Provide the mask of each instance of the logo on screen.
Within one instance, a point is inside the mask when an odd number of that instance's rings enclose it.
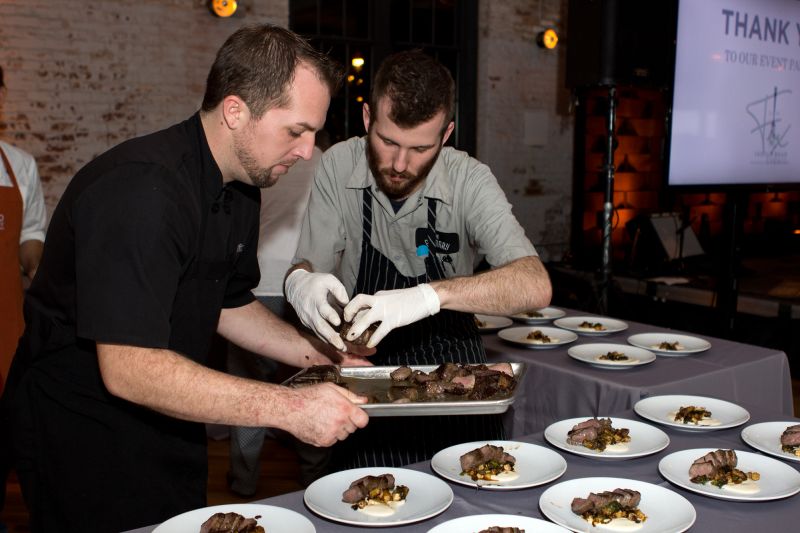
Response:
[[[777,164],[786,163],[788,141],[787,134],[792,126],[781,117],[781,104],[786,102],[792,91],[787,89],[781,90],[776,86],[772,92],[761,98],[750,103],[746,106],[746,111],[755,123],[755,127],[750,130],[751,134],[755,135],[760,142],[761,149],[754,154],[757,160],[762,163]]]

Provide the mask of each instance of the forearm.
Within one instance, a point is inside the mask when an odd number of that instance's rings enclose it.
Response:
[[[518,259],[501,267],[467,277],[459,277],[431,282],[439,297],[441,308],[474,313],[499,314],[513,314],[527,310],[545,307],[550,303],[552,289],[546,269],[538,257],[531,256]]]
[[[31,279],[33,278],[39,265],[41,259],[43,248],[43,242],[37,239],[29,239],[20,244],[19,253],[21,269],[24,275]]]
[[[308,261],[303,261],[296,264],[289,268],[286,274],[287,278],[293,271],[301,269],[311,272],[314,272],[313,268]]]
[[[170,350],[141,348],[129,346],[98,343],[97,347],[98,359],[104,383],[111,394],[167,415],[185,420],[207,423],[218,423],[241,426],[267,426],[288,429],[287,414],[299,408],[298,402],[303,401],[293,390],[278,386],[228,375],[202,366]]]
[[[235,344],[249,351],[295,367],[306,367],[315,364],[330,364],[330,359],[321,351],[322,345],[316,338],[301,332],[295,327],[279,318],[257,301],[242,307],[222,310],[217,330],[219,334]]]

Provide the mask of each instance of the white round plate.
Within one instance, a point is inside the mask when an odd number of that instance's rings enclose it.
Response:
[[[780,438],[787,427],[797,425],[798,421],[792,422],[767,422],[755,424],[746,427],[742,430],[741,435],[742,439],[749,445],[758,450],[785,460],[796,461],[800,461],[800,457],[791,453],[785,452],[781,448]]]
[[[489,315],[475,314],[475,317],[480,321],[486,325],[482,326],[477,326],[480,333],[487,333],[499,331],[499,330],[510,326],[514,323],[510,318]]]
[[[637,347],[652,351],[659,355],[676,357],[685,356],[690,354],[702,352],[710,349],[711,345],[708,341],[700,338],[668,332],[661,333],[644,333],[632,335],[627,339],[630,344]],[[683,346],[683,350],[665,350],[658,347],[662,342],[667,342],[671,343],[678,342]]]
[[[628,327],[627,323],[619,320],[604,317],[594,316],[573,316],[558,319],[553,322],[555,326],[583,335],[594,336],[611,334],[626,330]],[[584,322],[588,322],[593,324],[597,323],[601,324],[604,329],[599,331],[589,328],[581,328],[580,325]]]
[[[639,415],[649,420],[678,429],[694,431],[710,431],[730,428],[745,424],[750,418],[749,412],[736,404],[723,400],[708,397],[684,395],[663,395],[646,398],[639,401],[634,405],[634,411]],[[718,425],[702,425],[686,424],[674,420],[674,414],[682,407],[690,406],[701,407],[711,412],[711,419],[718,421]]]
[[[448,480],[464,485],[491,490],[511,490],[532,487],[544,484],[560,477],[566,471],[567,463],[561,455],[545,447],[528,443],[509,441],[478,441],[455,445],[440,451],[431,459],[431,467],[438,474]],[[486,444],[503,447],[504,451],[516,457],[515,470],[519,477],[513,480],[494,483],[480,480],[475,482],[467,475],[461,475],[460,458],[464,454],[481,447]]]
[[[623,370],[633,368],[650,363],[657,359],[654,353],[644,349],[622,344],[602,343],[589,343],[571,346],[568,350],[568,355],[575,359],[601,368],[613,370]],[[614,350],[625,355],[630,359],[623,361],[611,361],[599,359],[603,355]]]
[[[552,307],[546,307],[544,308],[534,310],[541,314],[541,317],[532,317],[525,314],[524,312],[512,315],[508,316],[515,321],[527,324],[542,324],[562,317],[566,314],[563,310]]]
[[[597,493],[622,488],[640,492],[641,500],[638,507],[648,518],[634,530],[638,533],[678,533],[689,529],[696,521],[696,511],[687,499],[669,489],[656,485],[631,479],[597,477],[573,479],[559,483],[547,489],[539,498],[539,506],[545,516],[554,522],[576,532],[606,532],[611,531],[606,525],[592,526],[580,516],[572,512],[571,503],[575,497],[586,498],[590,492]]]
[[[568,530],[550,522],[535,518],[517,515],[499,514],[486,514],[465,516],[450,520],[434,527],[427,533],[461,533],[479,531],[495,526],[500,527],[516,527],[534,533],[560,533]]]
[[[638,421],[619,418],[611,418],[612,427],[616,429],[629,428],[630,442],[607,447],[604,451],[592,450],[582,446],[567,443],[567,434],[574,426],[592,417],[580,417],[560,421],[552,424],[545,429],[544,436],[549,443],[558,448],[574,454],[601,459],[626,459],[645,456],[661,451],[669,445],[669,437],[659,429]]]
[[[416,522],[436,516],[447,509],[453,501],[453,490],[443,481],[435,476],[414,470],[390,467],[368,467],[335,472],[315,481],[305,490],[304,501],[310,510],[323,517],[337,522],[365,527],[394,526]],[[352,482],[367,475],[378,476],[389,473],[394,476],[396,485],[405,485],[410,489],[404,505],[398,507],[394,515],[383,517],[370,516],[360,511],[351,509],[351,505],[342,501],[342,495]]]
[[[775,459],[763,455],[745,451],[735,450],[738,460],[736,468],[746,473],[752,471],[759,472],[760,478],[757,482],[759,489],[756,493],[741,493],[724,487],[719,488],[709,483],[703,484],[691,483],[689,476],[689,469],[695,460],[716,449],[712,448],[699,448],[678,451],[668,455],[661,459],[658,466],[660,472],[668,481],[687,490],[719,499],[743,501],[763,501],[784,498],[795,494],[800,491],[800,474],[792,467]]]
[[[169,519],[154,529],[152,533],[182,533],[199,531],[202,524],[210,518],[213,514],[235,512],[247,518],[261,517],[257,519],[259,525],[265,528],[269,533],[315,533],[315,528],[309,519],[294,511],[279,507],[256,504],[227,504],[198,509],[186,512]]]
[[[548,349],[574,342],[577,338],[576,334],[559,328],[536,326],[521,326],[519,327],[512,327],[501,330],[496,334],[502,339],[518,346],[535,349]],[[536,330],[539,330],[545,335],[551,338],[551,343],[536,343],[527,339],[527,335]]]

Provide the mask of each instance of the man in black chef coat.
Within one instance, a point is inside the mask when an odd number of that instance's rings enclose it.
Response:
[[[281,428],[310,444],[328,446],[367,424],[367,414],[355,404],[365,400],[329,383],[296,390],[231,376],[206,367],[210,339],[215,331],[243,348],[298,367],[334,361],[349,364],[366,363],[336,352],[311,336],[302,335],[265,309],[250,293],[260,278],[256,256],[261,188],[269,187],[297,161],[311,157],[316,131],[323,127],[329,101],[341,79],[341,69],[294,34],[269,24],[241,28],[223,44],[211,69],[201,110],[183,123],[116,146],[81,169],[66,189],[53,215],[43,259],[25,303],[26,331],[18,347],[3,400],[3,411],[12,429],[13,458],[31,515],[32,531],[120,531],[162,521],[172,515],[205,505],[207,468],[204,422]]]

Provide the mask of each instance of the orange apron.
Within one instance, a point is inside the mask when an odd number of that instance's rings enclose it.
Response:
[[[12,187],[0,187],[0,389],[1,391],[4,378],[7,374],[20,337],[25,327],[22,313],[23,293],[20,271],[19,244],[23,215],[23,203],[16,177],[4,152],[0,148],[0,156],[12,183]]]

